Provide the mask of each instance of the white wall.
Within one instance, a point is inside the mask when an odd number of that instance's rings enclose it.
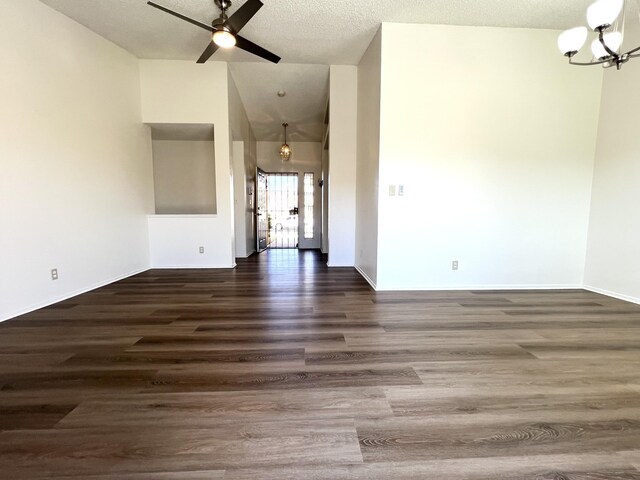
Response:
[[[228,239],[219,235],[220,225],[219,218],[215,215],[150,215],[148,219],[149,227],[149,245],[152,268],[168,269],[175,268],[228,268],[234,265],[229,264],[227,258],[221,257],[220,253],[228,247]],[[201,253],[200,247],[205,250]]]
[[[155,214],[216,214],[214,141],[199,141],[153,140],[153,166],[155,198]]]
[[[355,266],[356,195],[357,124],[358,108],[358,68],[354,66],[341,66],[331,65],[330,70],[330,92],[329,123],[330,127],[329,154],[330,172],[328,186],[328,223],[329,245],[328,266]]]
[[[234,208],[236,257],[247,257],[256,251],[256,230],[254,210],[256,171],[257,166],[256,139],[232,75],[229,71],[228,79],[229,91],[229,115],[231,132],[234,142],[232,154],[233,160],[234,188]]]
[[[356,220],[356,238],[355,265],[358,270],[375,288],[377,280],[378,250],[378,187],[379,165],[380,126],[381,64],[381,30],[379,30],[362,58],[358,67],[358,114],[357,139]]]
[[[231,157],[231,135],[229,123],[228,86],[227,63],[209,61],[204,66],[188,61],[154,60],[140,60],[140,73],[142,113],[143,122],[151,124],[191,124],[214,125],[215,133],[215,169],[217,214],[213,216],[191,217],[187,219],[190,226],[181,236],[169,235],[170,223],[176,228],[182,228],[183,222],[177,217],[163,219],[162,228],[155,228],[157,220],[153,217],[149,217],[151,249],[154,267],[173,266],[232,268],[235,264],[233,193]],[[192,258],[194,245],[202,245],[201,235],[211,235],[207,240],[214,250]],[[192,227],[192,223],[199,223],[199,227]],[[162,239],[156,235],[166,235]]]
[[[241,141],[234,141],[232,153],[233,163],[233,169],[234,193],[235,201],[234,210],[236,257],[246,258],[253,252],[251,249],[247,250],[249,233],[247,230],[251,227],[251,223],[247,224],[246,212],[249,207],[248,194],[248,186],[245,174],[245,144]]]
[[[140,91],[137,59],[115,45],[35,0],[23,0],[3,3],[0,18],[0,106],[0,282],[0,319],[5,319],[149,268],[146,214],[153,212],[153,193],[150,131],[140,119]],[[60,279],[52,282],[49,271],[55,267],[59,272]]]
[[[568,66],[556,48],[557,31],[492,28],[382,24],[382,66],[378,286],[382,289],[565,287],[582,286],[602,74],[600,69],[581,69]],[[389,196],[389,185],[404,185],[405,196]],[[452,271],[452,260],[460,261],[460,271]]]
[[[293,152],[289,161],[283,162],[279,155],[282,142],[268,142],[258,141],[257,146],[257,166],[268,173],[282,173],[287,172],[298,173],[299,187],[299,227],[299,246],[303,249],[320,249],[321,245],[322,211],[322,190],[318,186],[318,181],[321,177],[322,167],[322,144],[318,142],[288,142]],[[308,172],[314,173],[315,188],[314,193],[314,239],[304,239],[303,230],[304,221],[303,188],[303,175]]]
[[[324,184],[322,190],[322,233],[321,250],[323,254],[327,254],[329,250],[329,236],[328,207],[328,201],[329,197],[328,193],[329,189],[329,158],[328,149],[323,146],[322,153],[322,157],[321,178]]]
[[[621,71],[607,70],[604,80],[593,189],[585,283],[589,288],[618,297],[640,303],[640,216],[637,212],[640,201],[640,137],[636,129],[640,123],[640,92],[637,87],[640,81],[640,65],[637,60],[625,65]]]

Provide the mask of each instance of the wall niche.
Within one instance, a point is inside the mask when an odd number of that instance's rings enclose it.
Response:
[[[214,126],[209,124],[151,124],[152,137],[155,208],[156,215],[208,215],[217,214],[214,137]]]

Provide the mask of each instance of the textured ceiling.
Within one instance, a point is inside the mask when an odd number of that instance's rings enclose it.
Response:
[[[585,9],[593,0],[313,0],[263,0],[264,6],[242,31],[244,36],[281,56],[286,63],[337,64],[357,64],[381,22],[432,23],[464,25],[551,28],[561,29],[584,23]],[[209,41],[209,34],[205,31],[146,5],[146,0],[40,0],[116,43],[141,58],[177,59],[197,59]],[[155,0],[160,4],[207,23],[219,16],[213,0]],[[255,57],[236,50],[230,55],[220,52],[215,54],[214,60],[255,61]],[[234,0],[231,12],[246,1]]]
[[[275,141],[283,139],[283,129],[281,125],[285,121],[289,123],[288,138],[293,141],[322,141],[324,113],[328,97],[329,67],[324,65],[252,63],[232,63],[230,67],[232,75],[240,93],[256,137],[262,141]],[[277,93],[280,89],[286,92],[285,97],[279,98]]]
[[[211,60],[249,63],[232,65],[232,72],[258,140],[275,140],[282,121],[288,121],[292,126],[292,141],[318,140],[327,89],[327,69],[316,65],[357,64],[381,22],[419,23],[564,29],[584,23],[586,7],[594,0],[292,0],[263,0],[264,6],[242,31],[242,35],[281,56],[283,60],[277,68],[239,49],[217,52]],[[210,33],[146,5],[146,0],[40,0],[50,6],[124,48],[140,58],[196,60],[210,41]],[[220,13],[212,0],[155,0],[160,4],[209,24]],[[274,93],[281,89],[289,91],[283,102]],[[230,14],[246,0],[234,0]],[[301,64],[316,64],[307,68]]]

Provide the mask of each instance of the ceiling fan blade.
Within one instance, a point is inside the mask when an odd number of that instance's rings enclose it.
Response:
[[[236,35],[236,46],[248,52],[265,59],[269,61],[277,64],[282,58],[274,54],[254,43],[250,41],[243,37]]]
[[[214,28],[211,26],[190,18],[181,14],[164,7],[155,3],[151,1],[148,1],[147,4],[155,8],[181,19],[206,30],[210,32],[214,32]]]
[[[236,34],[240,31],[258,11],[264,4],[259,0],[249,0],[244,4],[225,22]]]
[[[197,61],[197,63],[201,64],[206,62],[217,50],[220,47],[212,41],[211,41],[201,56]]]

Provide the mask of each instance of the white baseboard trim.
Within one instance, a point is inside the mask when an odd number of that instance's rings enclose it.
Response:
[[[351,264],[352,265],[346,264],[331,264],[327,263],[327,266],[330,268],[358,268]]]
[[[502,290],[510,290],[514,291],[525,290],[563,290],[584,289],[584,286],[579,284],[550,284],[546,285],[542,284],[520,285],[506,284],[498,284],[496,285],[465,285],[443,286],[435,286],[433,285],[412,287],[414,286],[387,286],[383,285],[378,287],[377,291],[462,291],[477,290],[481,291]]]
[[[114,278],[96,283],[84,288],[79,289],[59,296],[54,297],[44,302],[37,303],[10,313],[6,316],[0,317],[0,323],[11,319],[46,307],[102,287],[130,277],[150,270],[150,268],[142,268]]]
[[[594,293],[602,294],[603,295],[625,301],[636,304],[640,304],[640,298],[630,296],[622,294],[591,286],[585,285],[583,288]]]
[[[223,265],[218,264],[204,265],[170,265],[154,266],[150,269],[156,270],[160,270],[167,269],[165,270],[180,269],[193,269],[197,270],[204,269],[232,269],[236,267],[235,263],[231,264],[227,264]]]
[[[369,283],[372,288],[376,291],[378,290],[376,285],[374,281],[357,265],[354,267],[363,278]]]

